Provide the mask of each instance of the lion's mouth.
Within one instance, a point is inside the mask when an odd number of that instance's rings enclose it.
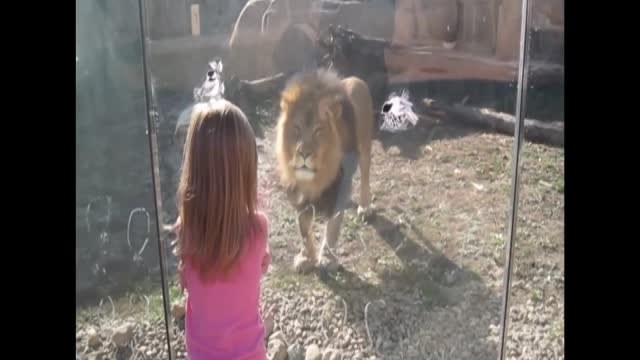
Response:
[[[315,171],[305,165],[296,168],[295,173],[297,179],[303,181],[308,181],[312,180],[315,176]]]

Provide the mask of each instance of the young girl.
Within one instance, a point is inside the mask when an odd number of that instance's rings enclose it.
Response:
[[[188,360],[234,359],[241,360],[266,359],[264,340],[265,331],[259,312],[260,278],[267,270],[270,260],[267,242],[268,226],[266,217],[257,211],[257,153],[254,133],[245,116],[239,108],[227,101],[221,100],[213,103],[199,104],[194,108],[184,148],[184,161],[178,192],[178,206],[179,216],[176,228],[178,235],[176,253],[181,262],[179,270],[183,288],[187,290],[186,303],[185,335]]]

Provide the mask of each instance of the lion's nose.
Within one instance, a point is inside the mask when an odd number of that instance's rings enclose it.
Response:
[[[302,150],[300,151],[300,155],[304,160],[305,158],[305,160],[311,156],[311,152],[310,151],[306,151]]]

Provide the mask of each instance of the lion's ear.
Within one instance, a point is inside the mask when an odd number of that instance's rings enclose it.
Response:
[[[288,109],[289,105],[289,102],[284,98],[286,97],[282,96],[280,102],[280,110],[282,113],[286,113]]]
[[[338,95],[331,94],[333,95],[327,95],[321,98],[318,103],[318,109],[320,116],[324,119],[339,118],[342,113],[341,97]]]
[[[286,112],[291,104],[295,102],[299,99],[302,90],[300,86],[295,85],[287,88],[282,92],[281,96],[280,107],[282,112]]]

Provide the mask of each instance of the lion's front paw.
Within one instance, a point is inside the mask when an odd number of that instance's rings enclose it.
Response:
[[[316,258],[309,256],[303,252],[301,252],[295,256],[293,266],[295,271],[299,273],[307,273],[313,269],[316,264]]]
[[[357,216],[361,219],[363,220],[367,220],[371,218],[374,214],[374,211],[373,206],[370,205],[365,207],[361,206],[358,206],[357,212]]]

